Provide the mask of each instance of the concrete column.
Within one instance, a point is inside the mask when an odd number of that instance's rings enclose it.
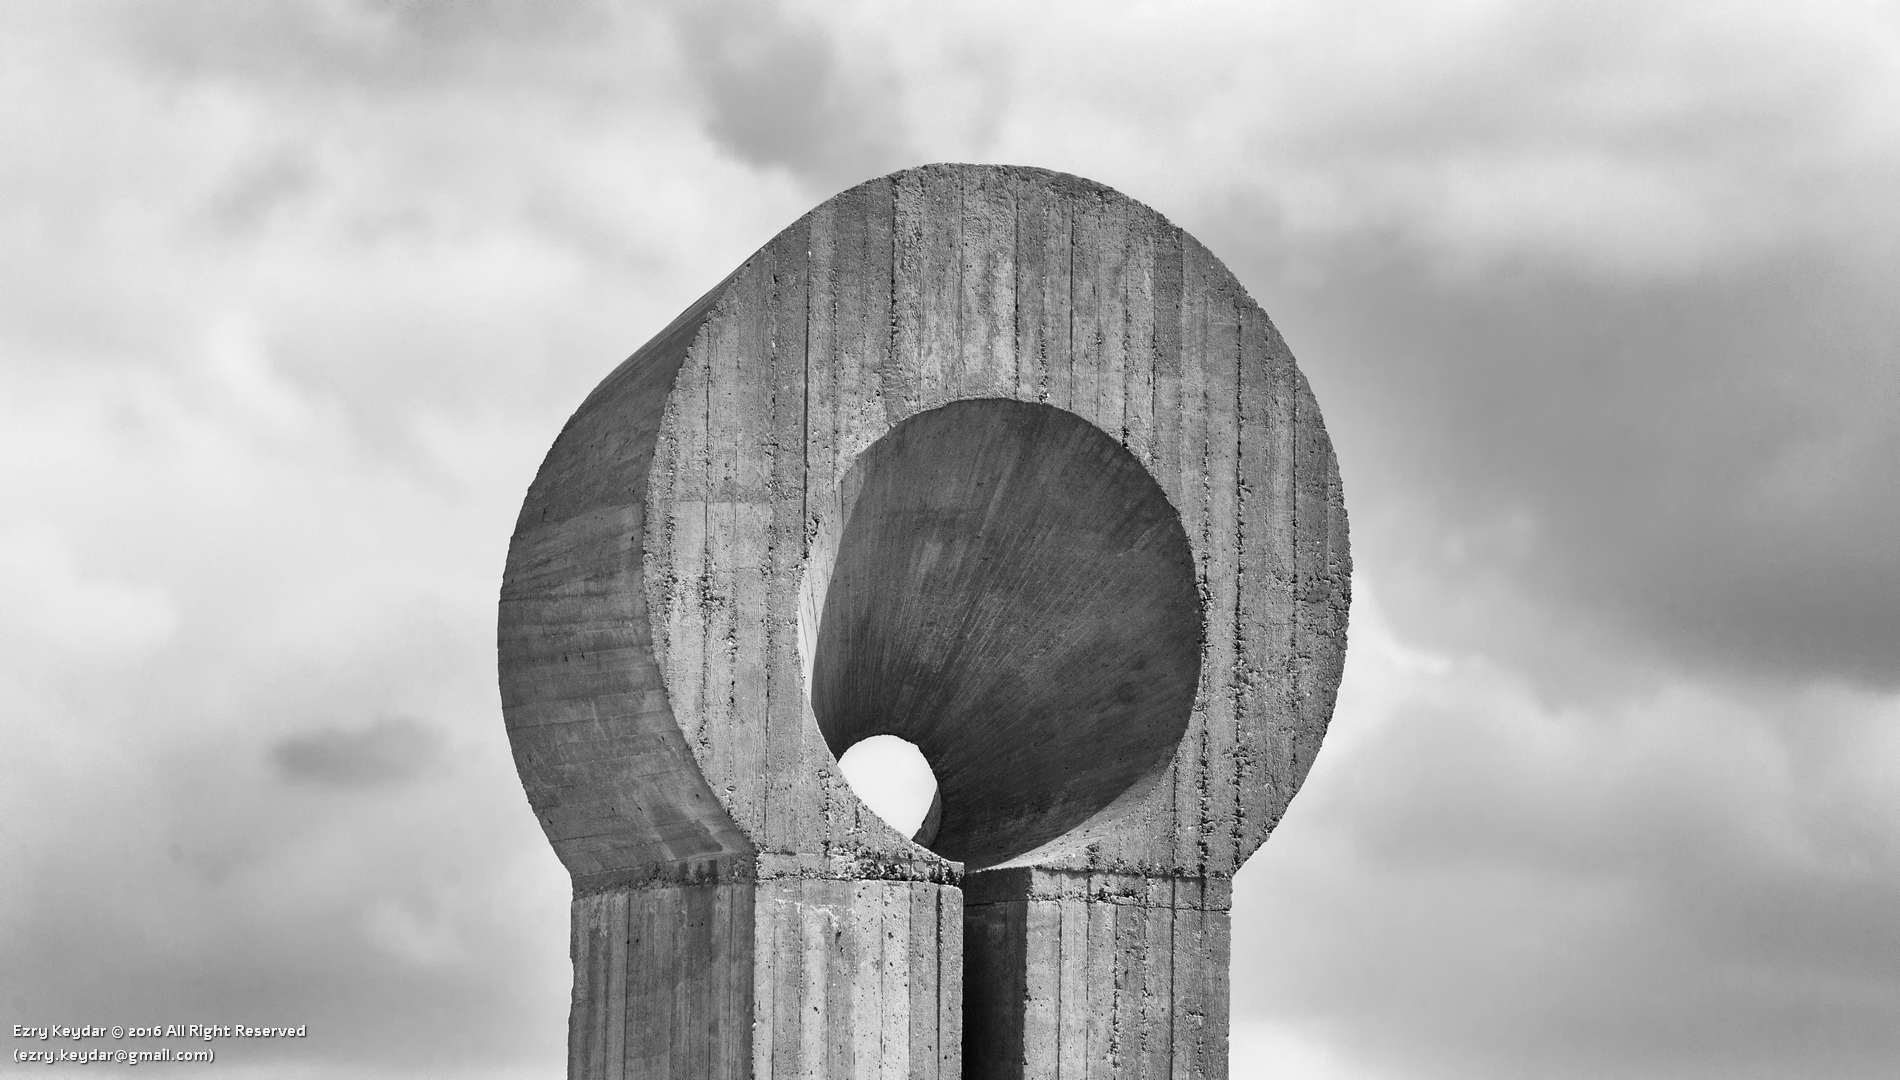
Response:
[[[1200,879],[1011,869],[975,875],[966,881],[966,1078],[988,1080],[1225,1077],[1227,1070],[1227,1035],[1230,889],[1227,879]]]

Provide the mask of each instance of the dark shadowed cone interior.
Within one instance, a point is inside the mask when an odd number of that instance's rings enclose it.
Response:
[[[1143,466],[1112,438],[1072,413],[1033,403],[982,398],[960,401],[907,418],[868,450],[844,486],[858,489],[836,547],[814,658],[813,707],[833,753],[876,734],[896,734],[917,744],[938,774],[942,803],[941,825],[929,847],[976,868],[1017,856],[1065,832],[1163,771],[1186,728],[1198,680],[1201,627],[1193,560],[1179,517]]]

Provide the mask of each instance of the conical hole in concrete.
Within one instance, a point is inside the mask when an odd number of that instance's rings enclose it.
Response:
[[[964,400],[906,418],[855,459],[812,544],[803,590],[800,636],[814,716],[834,756],[874,735],[897,735],[919,746],[941,784],[941,826],[926,847],[975,869],[1002,863],[1133,806],[1164,772],[1185,731],[1199,681],[1201,613],[1193,556],[1178,513],[1142,463],[1116,440],[1079,416],[1049,406],[1004,399]]]
[[[934,838],[940,805],[936,776],[925,757],[915,744],[894,735],[877,735],[857,742],[838,757],[839,766],[855,795],[896,831],[927,846]]]

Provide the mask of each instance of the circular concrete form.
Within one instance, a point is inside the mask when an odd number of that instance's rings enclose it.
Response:
[[[912,169],[841,192],[786,229],[601,383],[557,439],[524,502],[503,585],[501,649],[504,710],[528,798],[582,890],[704,861],[771,854],[864,862],[934,877],[993,865],[1230,875],[1266,837],[1308,770],[1331,712],[1343,655],[1350,568],[1337,466],[1309,388],[1270,321],[1205,247],[1148,208],[1091,181],[1033,169],[959,165]],[[933,852],[894,832],[858,803],[836,768],[835,752],[879,730],[914,739],[940,773],[945,813]]]

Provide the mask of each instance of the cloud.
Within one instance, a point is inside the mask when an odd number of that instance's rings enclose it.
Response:
[[[1873,539],[1900,529],[1900,506],[1880,477],[1900,452],[1900,434],[1879,405],[1891,388],[1884,357],[1900,323],[1881,303],[1873,272],[1814,252],[1683,282],[1618,288],[1532,268],[1479,287],[1443,283],[1412,263],[1344,272],[1294,298],[1308,325],[1297,346],[1332,363],[1327,399],[1348,476],[1362,486],[1359,540],[1389,567],[1396,616],[1406,627],[1542,669],[1566,693],[1590,693],[1578,652],[1611,657],[1637,679],[1606,677],[1596,693],[1640,684],[1643,672],[1683,662],[1731,678],[1839,679],[1874,687],[1893,687],[1900,634],[1900,565]]]
[[[903,132],[895,106],[903,90],[892,72],[869,65],[847,66],[836,43],[819,23],[789,14],[783,8],[724,3],[680,5],[675,12],[684,68],[703,97],[707,132],[741,160],[760,167],[784,167],[796,173],[825,177],[839,187],[904,165]]]
[[[1537,671],[1544,692],[1572,698],[1643,691],[1652,675],[1685,663],[1721,678],[1833,680],[1890,688],[1900,667],[1900,565],[1877,539],[1900,528],[1900,502],[1881,478],[1900,450],[1890,358],[1900,323],[1886,299],[1900,221],[1886,191],[1900,181],[1900,144],[1876,124],[1900,97],[1900,27],[1867,11],[1725,19],[1633,8],[1614,18],[1486,3],[1418,9],[1279,7],[1269,16],[1216,7],[1185,23],[1155,8],[1129,19],[1082,21],[1051,11],[1032,51],[1001,46],[1020,92],[992,153],[1082,168],[1156,203],[1206,239],[1275,315],[1313,381],[1342,457],[1359,549],[1378,568],[1399,625],[1421,639],[1486,651]]]
[[[714,3],[674,3],[663,6],[679,51],[679,68],[692,87],[692,116],[725,151],[748,166],[792,175],[810,199],[821,199],[864,180],[928,161],[986,159],[985,148],[997,137],[1015,100],[1011,50],[969,34],[967,25],[940,26],[937,11],[907,10],[900,28],[885,5],[792,3],[763,7],[721,0]]]
[[[1900,698],[1825,692],[1762,700],[1683,680],[1608,713],[1567,710],[1542,702],[1524,678],[1483,660],[1423,656],[1395,639],[1375,595],[1356,590],[1355,641],[1334,734],[1280,831],[1236,883],[1236,1020],[1278,1025],[1286,1039],[1341,1049],[1370,1073],[1425,1077],[1484,1075],[1677,1077],[1880,1076],[1900,1047],[1887,914],[1900,900],[1900,837],[1878,822],[1899,778],[1890,750]],[[1798,739],[1782,710],[1811,721]]]
[[[47,522],[28,520],[0,528],[0,608],[33,613],[32,626],[0,625],[0,632],[16,631],[5,638],[10,651],[32,655],[48,649],[84,654],[91,663],[103,665],[159,647],[174,633],[177,613],[161,588],[97,578],[82,570],[70,545]]]
[[[318,188],[320,179],[315,163],[309,155],[284,146],[268,154],[254,164],[246,167],[227,186],[208,201],[206,218],[214,228],[236,236],[253,233],[268,226],[272,218]]]
[[[1792,232],[1860,233],[1869,213],[1891,223],[1895,212],[1878,196],[1900,163],[1877,121],[1900,91],[1891,62],[1900,41],[1894,22],[1867,9],[1722,15],[1622,3],[1573,13],[1561,8],[1474,2],[1436,5],[1205,5],[1190,19],[1157,4],[1114,19],[1086,18],[1079,5],[1046,5],[1008,36],[980,35],[954,16],[940,30],[981,39],[1010,71],[1014,96],[997,152],[1071,154],[1126,190],[1175,193],[1157,205],[1213,210],[1211,197],[1224,194],[1268,209],[1303,258],[1338,243],[1383,236],[1437,268],[1487,274],[1526,260],[1618,279],[1681,276],[1771,248]],[[1848,197],[1817,200],[1814,184]]]
[[[1283,1025],[1235,1018],[1229,1040],[1229,1076],[1234,1080],[1263,1080],[1274,1077],[1289,1077],[1301,1080],[1391,1080],[1400,1074],[1372,1070],[1363,1060],[1343,1052],[1337,1041],[1314,1037]]]
[[[427,725],[408,717],[382,717],[361,728],[325,727],[281,738],[270,745],[269,754],[273,766],[289,781],[347,788],[377,786],[408,781],[430,772],[439,751],[437,736]]]
[[[522,799],[501,731],[493,680],[493,594],[514,505],[559,417],[435,400],[424,410],[381,395],[370,371],[400,350],[359,358],[361,380],[333,379],[291,347],[295,313],[320,309],[361,252],[328,229],[352,208],[324,172],[245,231],[206,233],[199,211],[223,174],[210,152],[119,194],[92,172],[71,184],[29,184],[34,214],[0,217],[34,269],[0,303],[0,460],[13,515],[0,530],[0,639],[9,645],[0,673],[10,765],[0,786],[0,842],[10,887],[0,890],[0,1007],[13,1016],[308,1023],[309,1041],[219,1054],[240,1075],[403,1075],[444,1067],[458,1075],[517,1075],[562,1053],[566,882]],[[140,99],[125,71],[96,75],[80,51],[70,98],[80,119],[99,106],[165,120],[176,101]],[[237,94],[179,126],[213,148],[229,133],[214,122],[252,109]],[[378,284],[358,279],[362,319],[385,329],[403,310],[369,301]],[[373,783],[376,799],[331,798],[334,786]],[[165,139],[129,121],[129,150]],[[84,159],[83,140],[64,140],[47,156]],[[338,726],[337,716],[389,717],[366,726]],[[447,357],[434,353],[425,380],[440,379]],[[454,727],[402,717],[467,717]]]

